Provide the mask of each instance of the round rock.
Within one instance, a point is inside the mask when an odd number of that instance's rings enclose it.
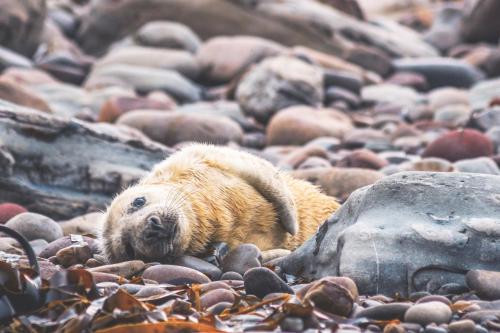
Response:
[[[267,268],[261,267],[256,267],[258,268],[253,268],[247,271],[244,276],[244,282],[245,290],[248,295],[254,295],[260,298],[262,298],[271,293],[287,293],[294,294],[293,290],[274,272]]]
[[[198,284],[207,283],[211,281],[207,276],[202,273],[190,268],[180,266],[172,265],[156,265],[146,269],[143,274],[143,278],[153,280],[159,283],[164,283],[176,285],[189,284],[197,283]]]
[[[489,271],[481,270],[470,270],[466,275],[466,282],[469,288],[476,292],[478,296],[482,298],[494,300],[500,299],[500,272]]]
[[[63,237],[63,230],[56,222],[49,218],[39,214],[26,212],[18,215],[8,221],[5,225],[10,228],[18,232],[29,240],[39,239],[43,239],[49,242],[51,242],[59,238]]]
[[[19,205],[14,203],[4,203],[0,204],[0,224],[3,224],[7,222],[12,218],[17,215],[27,212],[27,209],[22,206]]]
[[[476,130],[470,129],[465,129],[463,130],[457,130],[449,132],[441,136],[434,141],[430,143],[423,153],[422,157],[440,157],[452,162],[464,159],[467,159],[484,156],[491,156],[493,153],[493,143],[487,136]]]
[[[436,301],[430,302],[422,303],[414,305],[406,311],[404,319],[406,322],[415,323],[425,326],[429,324],[434,323],[438,325],[447,323],[451,320],[452,312],[449,306],[441,302]]]
[[[220,276],[222,275],[222,271],[216,266],[208,262],[198,258],[191,256],[182,256],[178,258],[172,263],[175,265],[191,268],[200,272],[208,276],[212,280],[219,280]]]
[[[241,244],[233,250],[229,252],[222,262],[222,266],[223,272],[235,272],[239,274],[244,275],[249,269],[261,266],[261,253],[258,247],[252,244]]]

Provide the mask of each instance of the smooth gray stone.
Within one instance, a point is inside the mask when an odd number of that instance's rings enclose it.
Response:
[[[415,72],[421,74],[426,78],[430,89],[433,89],[441,87],[448,87],[469,88],[484,78],[484,74],[477,68],[463,61],[451,58],[429,57],[427,58],[408,58],[398,59],[393,62],[395,69],[402,72]]]
[[[436,290],[446,283],[464,284],[464,274],[470,269],[500,270],[500,244],[497,240],[500,235],[500,177],[491,175],[458,173],[403,172],[384,178],[373,185],[356,190],[341,208],[321,226],[316,234],[278,264],[287,273],[317,279],[328,275],[350,277],[355,281],[361,294],[393,294],[398,292],[406,296],[415,291]]]

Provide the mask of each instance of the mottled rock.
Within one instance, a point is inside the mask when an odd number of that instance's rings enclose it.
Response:
[[[261,298],[271,293],[288,293],[293,294],[293,290],[274,272],[267,268],[261,267],[256,267],[258,268],[253,268],[247,271],[244,276],[244,282],[245,290],[248,295],[254,295]]]
[[[159,283],[166,283],[176,285],[186,284],[201,283],[207,283],[211,280],[205,275],[193,269],[185,267],[172,265],[156,265],[146,269],[143,274],[143,278],[153,280]]]
[[[243,136],[243,132],[240,126],[232,120],[224,116],[216,117],[204,114],[185,114],[177,112],[145,111],[134,111],[127,113],[118,119],[117,123],[130,126],[140,130],[151,139],[169,146],[173,146],[179,143],[187,141],[217,144],[226,144],[231,141],[237,142],[241,142]]]
[[[89,237],[83,236],[79,236],[67,235],[69,236],[62,237],[49,243],[45,248],[39,255],[42,258],[49,258],[55,256],[58,251],[64,248],[81,243],[80,241],[83,240],[83,242],[87,243],[91,249],[93,254],[98,253],[99,251],[99,247],[98,242],[94,239]]]
[[[9,220],[5,225],[6,226],[16,231],[22,235],[28,240],[41,239],[51,242],[59,238],[63,237],[62,229],[56,222],[49,218],[39,214],[26,212],[17,215]]]
[[[253,117],[262,122],[267,122],[273,114],[282,109],[295,105],[305,105],[316,106],[320,105],[323,99],[323,75],[320,69],[296,58],[280,56],[267,59],[255,66],[239,83],[236,93],[236,98],[246,114]]]
[[[343,277],[325,277],[307,287],[307,291],[303,297],[304,301],[311,302],[316,307],[323,311],[338,315],[348,317],[353,308],[353,304],[357,301],[358,295],[358,291],[356,285],[351,279]]]
[[[423,326],[427,325],[431,323],[440,324],[447,323],[451,320],[452,312],[449,306],[440,302],[429,302],[417,304],[408,309],[405,314],[405,321],[419,324]]]
[[[415,291],[435,290],[448,283],[464,284],[464,272],[471,269],[499,270],[497,249],[495,240],[500,234],[498,219],[498,199],[493,193],[500,190],[500,181],[497,176],[478,174],[460,173],[403,172],[384,178],[373,185],[362,188],[352,194],[347,202],[330,218],[320,228],[316,235],[278,263],[285,273],[302,275],[308,278],[318,278],[329,275],[350,277],[355,281],[361,293],[373,294],[377,293],[392,294],[396,292],[407,295]],[[463,257],[463,253],[471,254]]]
[[[258,247],[252,244],[242,244],[237,247],[229,252],[224,258],[222,262],[222,266],[223,272],[235,272],[244,275],[249,269],[261,266],[262,259],[260,249],[259,251]]]
[[[59,250],[55,255],[58,263],[59,264],[65,267],[68,267],[77,264],[83,264],[92,257],[92,251],[88,245],[89,244],[75,244],[77,245],[72,245]]]
[[[320,137],[330,137],[341,138],[353,128],[351,121],[345,114],[333,109],[316,109],[305,106],[294,106],[281,111],[272,118],[267,128],[266,134],[270,145],[302,145],[310,141]]]

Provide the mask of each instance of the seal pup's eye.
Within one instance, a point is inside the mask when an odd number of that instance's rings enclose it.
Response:
[[[140,208],[145,205],[146,201],[147,200],[143,197],[138,197],[137,199],[136,197],[132,203],[132,206],[135,208]]]

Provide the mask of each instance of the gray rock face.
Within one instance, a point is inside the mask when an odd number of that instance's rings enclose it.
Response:
[[[355,281],[361,293],[376,294],[393,294],[397,292],[406,295],[414,291],[435,290],[447,283],[465,284],[464,275],[470,269],[500,270],[500,244],[497,240],[500,235],[500,194],[500,177],[490,175],[459,173],[404,172],[387,177],[370,186],[355,191],[343,206],[318,230],[317,234],[279,263],[285,272],[315,278],[331,275],[347,276]]]
[[[0,105],[0,201],[9,201],[23,205],[31,211],[41,213],[56,219],[64,219],[105,208],[113,194],[132,184],[147,173],[152,167],[170,154],[171,150],[164,146],[146,139],[138,132],[130,129],[126,130],[119,127],[114,128],[100,124],[91,124],[76,120],[67,120],[10,104]]]

